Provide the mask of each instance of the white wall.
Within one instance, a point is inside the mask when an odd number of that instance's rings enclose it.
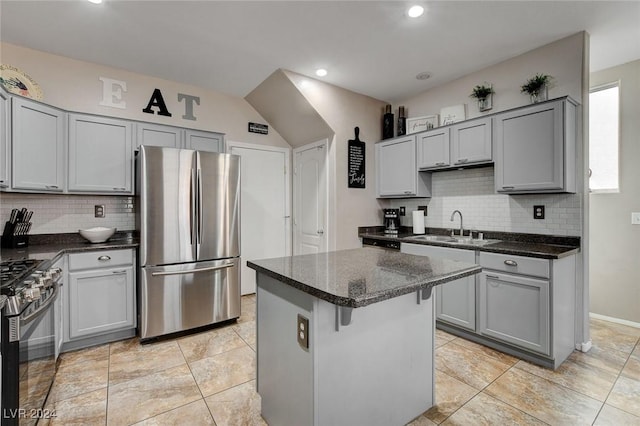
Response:
[[[185,84],[85,62],[1,42],[2,63],[19,68],[39,84],[44,94],[43,102],[67,110],[225,133],[225,139],[234,141],[290,148],[286,141],[271,127],[267,136],[247,132],[247,122],[268,123],[244,99]],[[120,230],[131,230],[135,228],[132,197],[118,196],[51,195],[0,193],[0,224],[8,220],[11,209],[25,207],[34,211],[32,234],[77,232],[79,228],[98,226],[116,227]],[[127,89],[122,98],[126,105],[125,109],[102,106],[103,86],[98,77],[105,77],[126,82]],[[147,105],[155,88],[160,89],[172,117],[167,117],[141,112]],[[186,107],[176,99],[178,93],[200,96],[200,105],[194,105],[195,121],[182,119]],[[106,218],[94,218],[94,204],[106,204]]]
[[[591,312],[640,324],[640,226],[630,224],[631,212],[640,212],[640,169],[638,165],[640,158],[640,125],[638,121],[640,114],[640,60],[632,62],[594,73],[590,77],[590,85],[594,87],[611,82],[620,81],[620,160],[619,167],[620,193],[595,193],[590,195],[590,271]]]

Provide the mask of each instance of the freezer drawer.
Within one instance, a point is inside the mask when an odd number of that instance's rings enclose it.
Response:
[[[154,267],[141,267],[139,292],[140,300],[140,338],[147,339],[240,317],[240,258]]]

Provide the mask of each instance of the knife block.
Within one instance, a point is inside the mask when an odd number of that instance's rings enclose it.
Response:
[[[8,236],[2,236],[1,241],[1,248],[21,248],[28,247],[29,239],[29,235],[18,235],[20,236],[12,235]]]

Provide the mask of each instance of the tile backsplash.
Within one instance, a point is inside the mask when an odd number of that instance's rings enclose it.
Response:
[[[24,208],[34,211],[32,221],[33,225],[30,234],[73,233],[81,229],[99,226],[110,227],[115,227],[120,231],[135,230],[134,198],[130,196],[65,195],[32,194],[16,193],[0,193],[0,223],[4,224],[9,219],[12,208]],[[105,205],[105,218],[94,218],[94,205]]]
[[[465,230],[474,229],[479,230],[557,235],[580,236],[582,227],[581,198],[580,194],[552,194],[512,195],[496,194],[494,187],[494,167],[479,168],[438,172],[432,174],[432,199],[395,199],[390,201],[390,208],[405,206],[407,215],[400,219],[403,226],[412,226],[412,211],[423,205],[428,205],[428,214],[425,218],[425,227],[459,229],[460,224],[458,215],[451,223],[450,218],[453,211],[457,209],[463,213]],[[545,205],[545,219],[533,219],[533,205]]]

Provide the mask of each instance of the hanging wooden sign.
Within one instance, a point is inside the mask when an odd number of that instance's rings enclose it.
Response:
[[[365,142],[359,140],[359,127],[355,127],[355,139],[351,140],[348,140],[348,188],[365,188],[365,157],[366,147]]]

